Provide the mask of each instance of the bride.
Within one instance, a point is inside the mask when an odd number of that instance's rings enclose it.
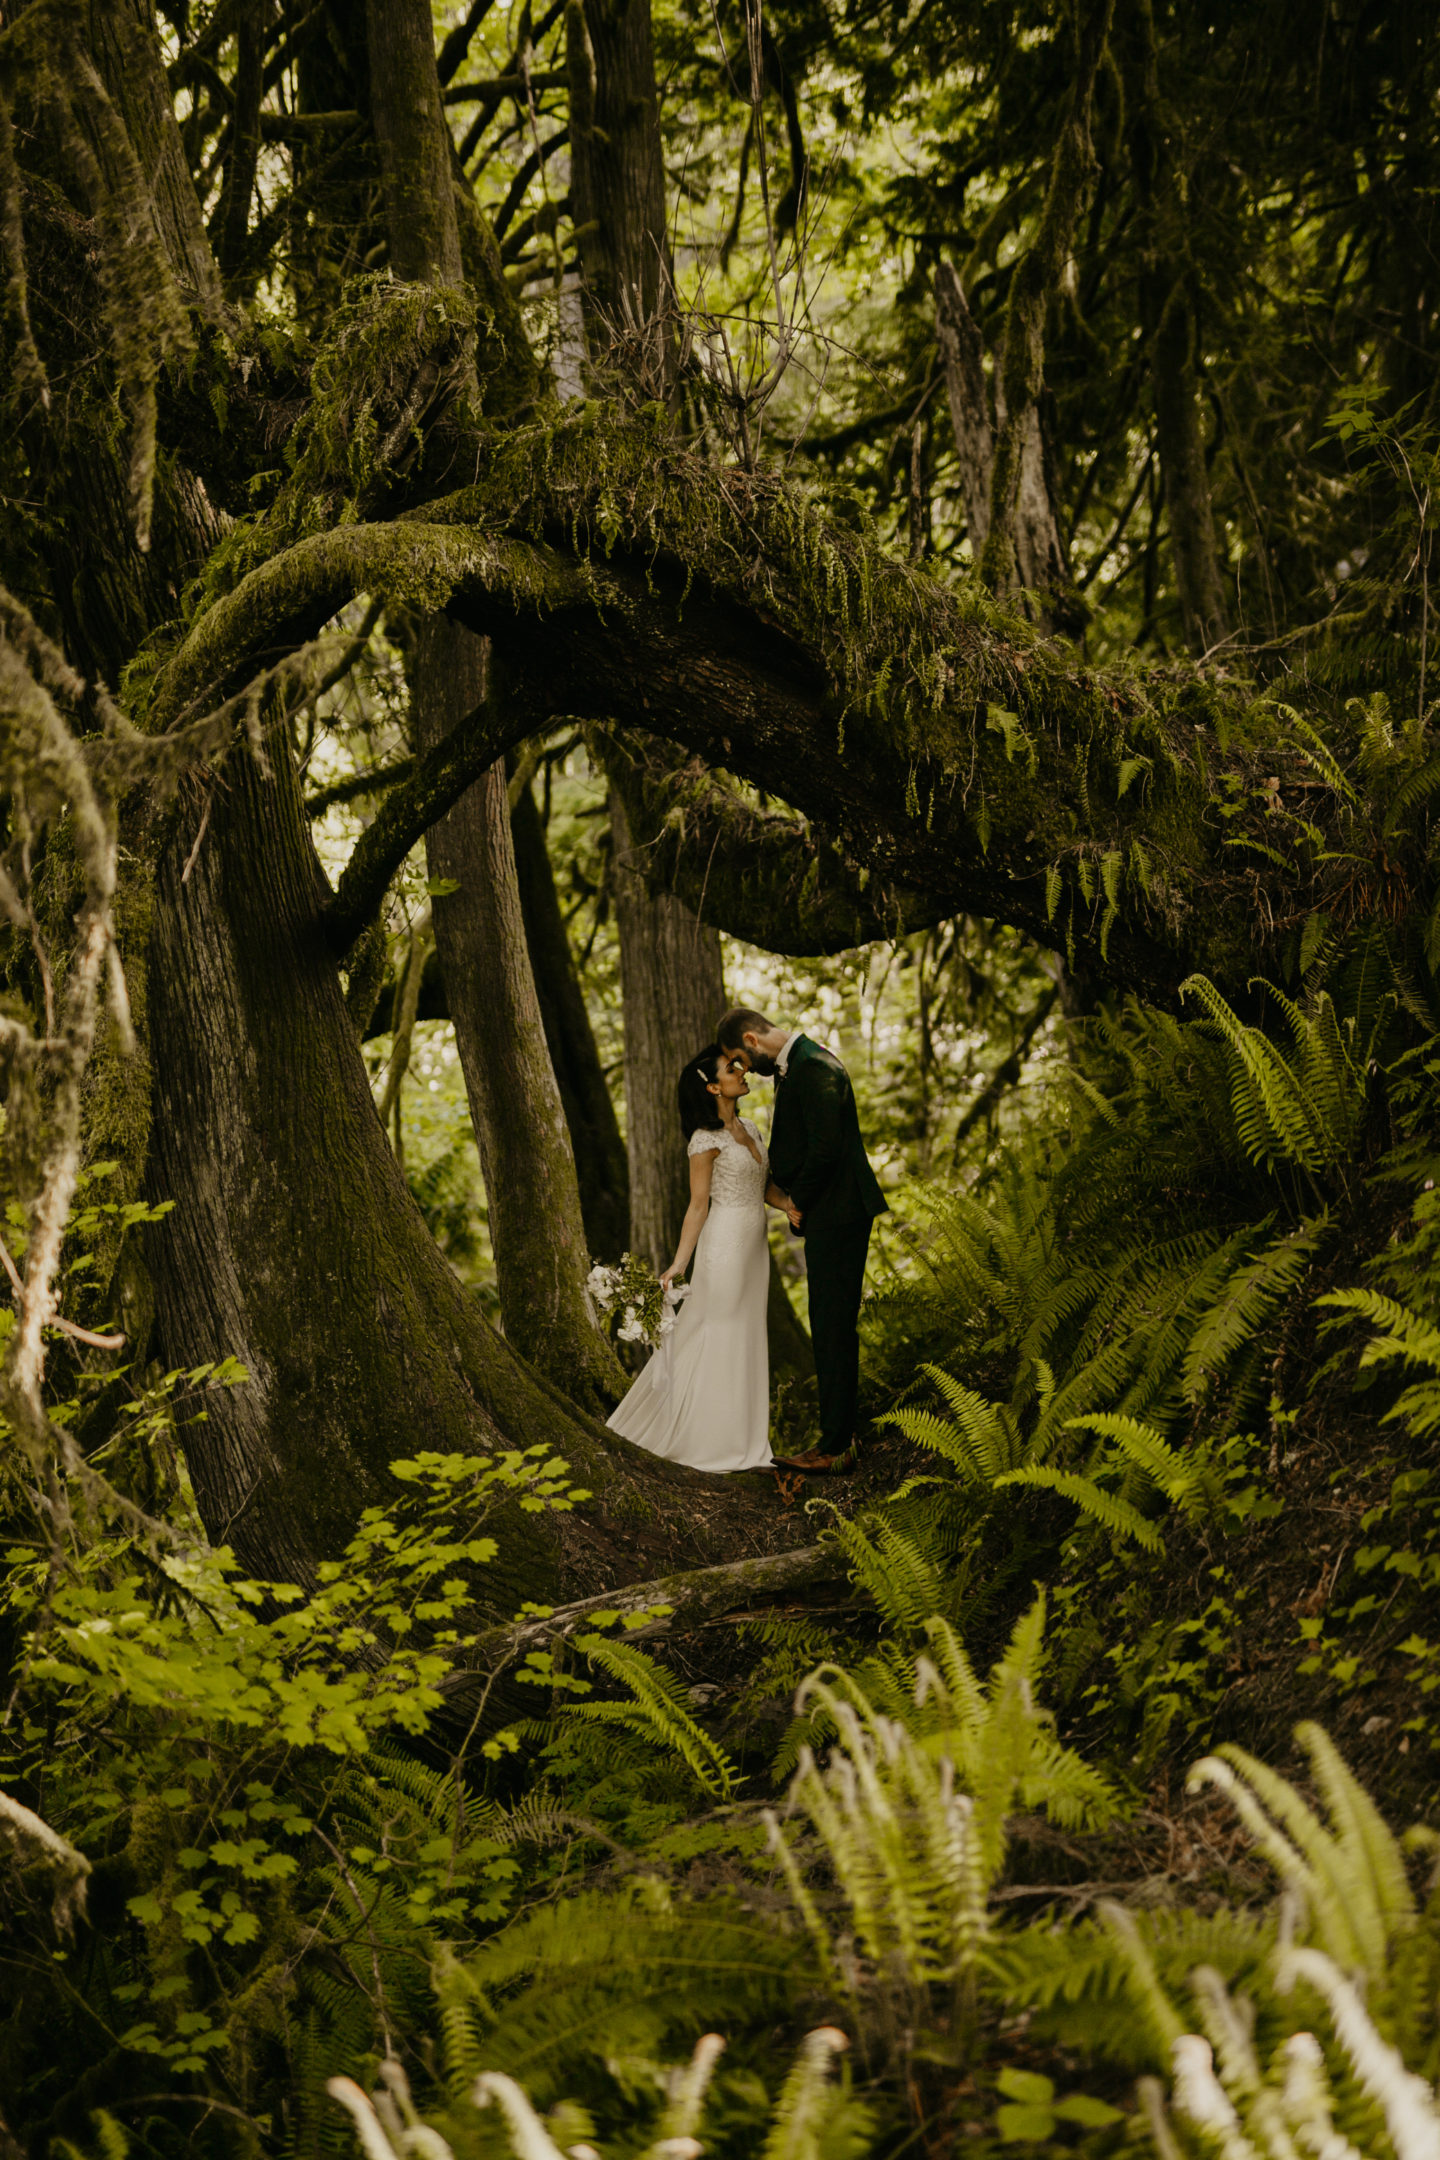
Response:
[[[655,1454],[715,1474],[770,1467],[767,1308],[769,1263],[764,1209],[767,1201],[794,1216],[790,1202],[769,1180],[767,1150],[754,1124],[738,1115],[738,1101],[747,1094],[746,1061],[711,1045],[686,1064],[678,1085],[680,1117],[690,1160],[690,1198],[674,1259],[660,1278],[667,1288],[695,1257],[691,1291],[671,1331],[608,1421],[609,1427]]]

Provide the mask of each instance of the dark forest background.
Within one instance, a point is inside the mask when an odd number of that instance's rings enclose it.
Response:
[[[1440,1554],[1440,885],[1432,547],[1440,466],[1440,35],[1423,5],[882,0],[0,0],[0,1431],[0,2157],[170,2155],[841,2160],[957,2150],[1423,2160],[1440,2140],[1440,1912],[1434,1876]],[[740,998],[840,1050],[889,1199],[863,1312],[865,1441],[853,1476],[707,1478],[646,1457],[603,1426],[634,1364],[586,1289],[593,1261],[668,1262],[687,1194],[675,1074]],[[813,1437],[802,1248],[775,1231],[769,1300],[776,1451]]]

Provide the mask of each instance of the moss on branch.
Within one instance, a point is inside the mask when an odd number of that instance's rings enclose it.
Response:
[[[940,921],[951,910],[937,895],[872,875],[869,867],[802,817],[758,806],[752,797],[696,758],[677,769],[673,751],[645,734],[612,732],[604,751],[605,772],[625,803],[638,861],[652,890],[674,892],[703,920],[768,951],[808,957],[838,953],[873,940],[893,938]]]
[[[540,706],[666,736],[803,811],[817,835],[788,832],[784,874],[723,818],[739,898],[746,882],[770,888],[769,914],[795,900],[801,949],[830,949],[848,922],[869,936],[882,916],[915,921],[964,909],[1006,920],[1133,986],[1164,992],[1195,964],[1233,982],[1325,899],[1323,828],[1340,797],[1308,764],[1303,734],[1250,686],[1185,668],[1101,673],[1004,613],[974,580],[951,586],[888,554],[847,499],[804,491],[782,477],[723,469],[689,451],[660,414],[621,418],[593,404],[502,431],[458,421],[470,483],[438,498],[422,458],[408,465],[372,415],[414,409],[398,388],[408,367],[430,381],[455,325],[435,322],[406,287],[395,304],[412,352],[379,398],[380,342],[368,334],[351,388],[338,352],[319,369],[330,417],[313,422],[282,497],[210,580],[187,636],[156,678],[150,724],[166,727],[312,631],[358,593],[431,612],[443,607],[501,640]],[[368,490],[391,509],[387,522],[345,522]],[[317,501],[329,501],[343,522],[293,537]],[[1307,818],[1289,815],[1289,783],[1304,776]]]

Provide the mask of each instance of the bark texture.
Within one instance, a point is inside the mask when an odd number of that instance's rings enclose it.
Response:
[[[664,176],[657,98],[650,0],[568,0],[566,16],[571,138],[571,187],[594,350],[597,325],[601,338],[636,332],[653,323],[668,289]]]
[[[163,70],[151,0],[88,0],[87,17],[90,50],[110,98],[117,108],[150,186],[158,230],[175,277],[208,313],[218,309],[221,298],[220,280],[176,122],[172,92]]]
[[[406,282],[458,284],[464,275],[454,198],[453,158],[436,72],[432,10],[411,0],[367,0],[366,15],[372,112],[381,158],[393,274]]]
[[[590,1430],[489,1329],[434,1244],[385,1139],[321,926],[322,877],[307,837],[293,765],[280,745],[271,777],[239,755],[209,785],[209,819],[185,878],[206,805],[192,791],[173,841],[160,840],[149,970],[155,1108],[150,1197],[175,1204],[147,1238],[164,1357],[175,1365],[238,1356],[251,1376],[245,1387],[206,1397],[206,1420],[185,1426],[185,1447],[203,1518],[216,1543],[230,1543],[246,1570],[303,1582],[349,1538],[360,1510],[392,1494],[387,1464],[421,1446],[472,1452],[544,1441],[567,1453],[582,1473],[599,1452]],[[568,1573],[553,1531],[515,1510],[494,1584],[500,1606]]]
[[[711,1042],[725,1003],[719,933],[671,894],[649,890],[620,795],[610,790],[612,843],[612,888],[620,946],[625,1018],[625,1081],[628,1147],[631,1166],[630,1246],[660,1270],[671,1260],[689,1195],[689,1166],[679,1133],[676,1091],[683,1062]]]
[[[503,762],[495,762],[426,836],[431,880],[457,888],[433,899],[434,929],[484,1177],[503,1319],[508,1340],[574,1398],[602,1414],[623,1394],[623,1378],[593,1319],[583,1283],[589,1264],[573,1152],[543,1026],[520,905]],[[485,656],[481,641],[441,616],[421,630],[412,673],[412,725],[422,754],[485,699]]]
[[[522,787],[510,815],[519,894],[530,958],[547,1042],[573,1148],[585,1234],[591,1256],[608,1261],[618,1260],[626,1248],[629,1219],[629,1173],[626,1149],[604,1073],[559,902],[542,822],[530,786]]]
[[[987,378],[984,367],[984,344],[954,269],[942,261],[935,274],[937,340],[941,354],[974,562],[982,561],[991,526],[996,436],[1005,421],[1004,389],[1000,374]],[[1020,430],[1017,479],[1010,515],[1016,573],[1021,588],[1040,596],[1039,617],[1050,628],[1064,612],[1063,595],[1072,583],[1069,562],[1050,482],[1038,406],[1032,401],[1026,406]],[[1060,604],[1047,604],[1044,595],[1061,595]]]
[[[1044,207],[1033,242],[1014,269],[1006,315],[1004,344],[996,374],[996,431],[988,534],[981,561],[983,575],[993,591],[1006,592],[1015,573],[1026,583],[1019,553],[1022,532],[1029,532],[1028,548],[1045,545],[1041,494],[1048,500],[1041,457],[1037,468],[1036,451],[1040,443],[1038,409],[1043,388],[1045,314],[1059,283],[1096,165],[1090,130],[1096,76],[1106,49],[1114,0],[1079,0],[1074,13],[1075,55],[1069,107],[1053,153]]]
[[[454,885],[434,909],[435,930],[484,1178],[502,1314],[509,1340],[586,1408],[604,1413],[623,1392],[623,1375],[594,1321],[585,1282],[589,1264],[573,1154],[540,1014],[521,910],[503,764],[493,764],[426,834],[431,877]],[[382,156],[393,269],[415,283],[455,283],[463,275],[451,143],[444,121],[428,0],[370,0],[367,14],[374,119]],[[411,728],[420,764],[485,702],[485,660],[482,643],[456,622],[433,615],[421,627],[411,677]]]

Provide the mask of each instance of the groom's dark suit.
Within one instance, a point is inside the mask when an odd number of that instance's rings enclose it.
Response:
[[[863,1146],[853,1091],[846,1069],[832,1053],[802,1034],[789,1050],[785,1076],[777,1075],[769,1150],[771,1178],[799,1207],[806,1241],[810,1328],[816,1359],[822,1452],[836,1456],[848,1448],[855,1437],[859,1364],[858,1318],[872,1219],[888,1208]]]

